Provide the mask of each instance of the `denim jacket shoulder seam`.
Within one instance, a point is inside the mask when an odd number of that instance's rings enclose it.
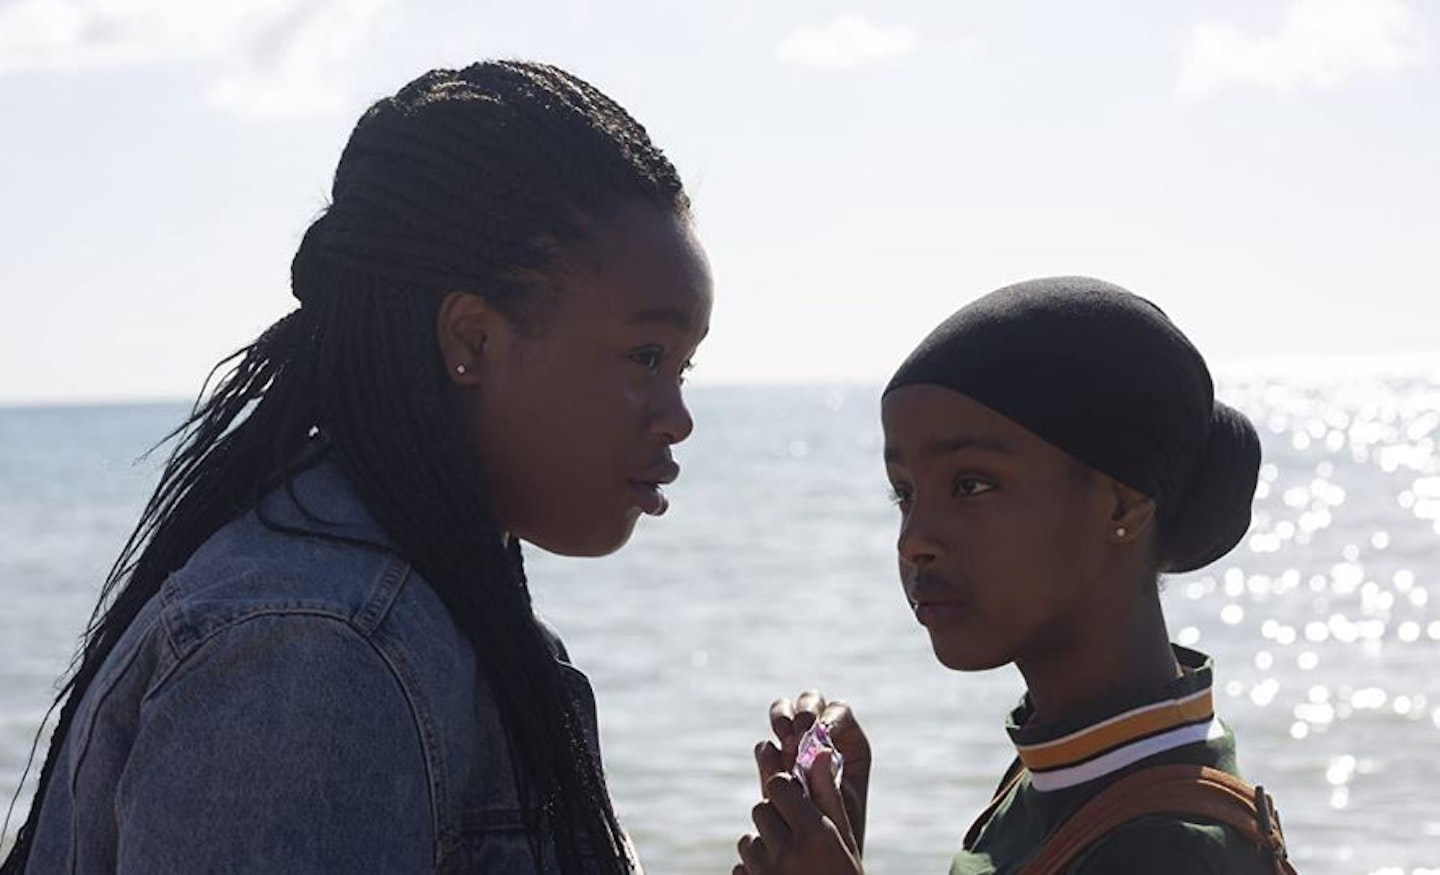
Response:
[[[360,607],[354,614],[352,622],[368,636],[372,635],[388,614],[413,569],[408,562],[396,553],[386,553],[385,561]]]
[[[139,656],[142,646],[135,646],[126,654],[122,663],[112,675],[111,680],[99,690],[91,709],[90,718],[86,722],[84,736],[78,740],[73,755],[66,781],[70,793],[73,799],[78,789],[76,782],[89,751],[96,723],[95,716],[100,711],[120,680]],[[163,624],[157,616],[141,637],[153,634],[154,627],[159,626],[163,629]]]
[[[322,617],[342,621],[353,628],[364,637],[368,637],[368,630],[359,629],[352,621],[352,614],[323,599],[307,600],[290,599],[282,601],[270,601],[256,600],[253,604],[237,610],[225,612],[222,617],[202,616],[199,622],[183,621],[175,617],[175,605],[168,605],[162,617],[174,658],[182,661],[213,637],[229,628],[259,616],[278,615],[290,615]]]
[[[382,633],[366,638],[396,678],[411,712],[425,764],[435,842],[435,862],[438,868],[446,853],[445,849],[455,841],[457,828],[445,815],[450,802],[450,789],[446,780],[442,751],[443,739],[436,729],[418,677],[414,677],[401,649],[392,645],[392,639]]]
[[[427,792],[431,807],[431,823],[434,836],[433,859],[438,864],[440,856],[441,832],[439,802],[436,798],[435,757],[433,741],[425,730],[421,716],[422,707],[416,702],[417,692],[391,656],[376,638],[356,625],[351,617],[338,613],[289,609],[254,610],[220,625],[190,646],[145,693],[142,702],[149,701],[175,670],[198,654],[208,642],[225,632],[252,620],[267,616],[307,617],[340,624],[368,646],[394,681],[408,708],[424,767]]]

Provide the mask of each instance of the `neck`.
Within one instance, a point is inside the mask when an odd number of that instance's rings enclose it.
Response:
[[[1025,679],[1037,722],[1048,723],[1094,712],[1109,701],[1143,695],[1179,677],[1181,672],[1170,644],[1157,593],[1149,595],[1129,611],[1117,611],[1115,605],[1102,605],[1090,622],[1075,624],[1081,628],[1064,645],[1015,660]]]

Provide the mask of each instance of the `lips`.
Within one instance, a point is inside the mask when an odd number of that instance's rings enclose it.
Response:
[[[669,502],[660,487],[673,482],[678,478],[680,470],[679,465],[670,460],[666,460],[629,479],[628,482],[634,496],[634,504],[643,513],[653,516],[660,516],[667,510]]]
[[[966,620],[972,613],[971,600],[958,594],[955,587],[931,577],[925,577],[917,580],[908,581],[905,588],[906,594],[918,622],[929,628],[948,625]]]
[[[971,617],[971,609],[968,603],[963,601],[933,601],[914,603],[915,617],[920,624],[932,629],[962,622]]]

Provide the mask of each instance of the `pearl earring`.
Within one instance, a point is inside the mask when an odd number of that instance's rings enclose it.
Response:
[[[464,363],[460,363],[455,366],[455,372],[460,375],[465,375],[467,372],[467,368]]]
[[[1116,528],[1115,533],[1117,538],[1124,538],[1127,533],[1127,529],[1122,526]]]

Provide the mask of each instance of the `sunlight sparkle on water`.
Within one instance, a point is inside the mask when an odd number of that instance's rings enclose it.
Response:
[[[1378,640],[1384,637],[1386,626],[1383,620],[1368,620],[1355,624],[1358,632],[1361,638],[1371,640]]]
[[[1336,715],[1335,709],[1329,703],[1307,703],[1294,706],[1294,716],[1300,721],[1318,726],[1327,726],[1335,721]]]
[[[1351,697],[1350,704],[1356,710],[1375,710],[1383,707],[1388,699],[1388,695],[1383,689],[1376,687],[1369,687],[1354,692]]]
[[[1244,594],[1245,590],[1245,575],[1242,569],[1236,568],[1230,568],[1225,572],[1224,579],[1224,592],[1228,597],[1235,598]]]
[[[1250,693],[1251,701],[1257,706],[1263,708],[1271,704],[1280,689],[1280,683],[1273,678],[1268,678],[1251,688]]]
[[[1364,569],[1353,561],[1334,565],[1331,571],[1331,589],[1335,594],[1344,595],[1354,592],[1364,581]]]
[[[1349,787],[1343,785],[1333,788],[1330,798],[1330,804],[1332,808],[1338,809],[1342,809],[1348,806],[1349,800]]]
[[[1326,772],[1326,778],[1329,783],[1336,786],[1346,784],[1356,771],[1357,761],[1353,755],[1345,755],[1332,758]]]

